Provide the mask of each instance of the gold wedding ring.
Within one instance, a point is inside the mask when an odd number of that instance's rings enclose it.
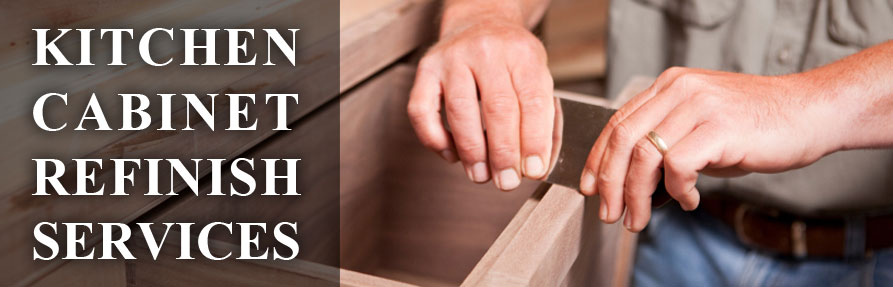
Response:
[[[649,140],[657,149],[661,154],[661,155],[665,155],[668,150],[668,147],[664,140],[655,132],[654,131],[650,131],[647,136]]]

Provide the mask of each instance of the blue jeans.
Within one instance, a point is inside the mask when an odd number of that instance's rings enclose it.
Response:
[[[640,234],[632,280],[633,286],[893,286],[893,250],[885,249],[867,257],[846,260],[810,259],[798,260],[777,257],[751,249],[740,243],[732,228],[715,218],[702,212],[685,212],[675,205],[669,205],[654,211],[650,225]],[[864,239],[864,235],[860,238],[850,238],[855,241]]]

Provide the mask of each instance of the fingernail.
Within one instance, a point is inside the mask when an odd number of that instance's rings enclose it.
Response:
[[[525,171],[526,175],[532,177],[537,178],[543,176],[544,170],[543,160],[539,156],[533,155],[535,156],[528,156],[525,160]]]
[[[626,229],[631,231],[631,219],[629,214],[627,214],[624,219],[624,226]]]
[[[510,190],[514,189],[518,187],[520,183],[520,179],[517,172],[513,169],[509,168],[510,169],[505,169],[499,172],[496,184],[500,189],[505,190]]]
[[[600,198],[599,218],[600,218],[601,221],[606,221],[608,212],[606,203],[604,199],[602,198]]]
[[[440,156],[445,160],[452,162],[457,160],[455,155],[451,150],[447,149],[446,150],[442,150],[440,153]]]
[[[466,168],[467,173],[470,180],[477,183],[482,183],[486,182],[489,178],[489,176],[486,164],[482,162],[478,162]]]
[[[594,192],[595,183],[596,179],[594,174],[592,172],[587,169],[584,173],[583,177],[582,177],[580,185],[581,191],[582,191],[587,194],[592,195]]]

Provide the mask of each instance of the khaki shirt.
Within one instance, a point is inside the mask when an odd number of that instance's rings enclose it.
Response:
[[[634,75],[656,76],[670,66],[685,66],[763,75],[789,74],[822,66],[868,47],[893,38],[893,0],[614,0],[610,8],[608,55],[608,96],[615,97],[626,82]],[[774,207],[790,212],[808,215],[877,211],[893,208],[893,150],[860,150],[834,153],[805,168],[777,174],[754,174],[732,179],[701,178],[698,188],[704,193],[725,191],[752,203]]]

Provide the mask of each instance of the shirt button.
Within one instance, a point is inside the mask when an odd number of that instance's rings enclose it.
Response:
[[[780,64],[789,64],[791,61],[793,57],[792,53],[791,49],[792,50],[790,46],[784,46],[783,48],[779,50],[777,57],[777,59]]]

